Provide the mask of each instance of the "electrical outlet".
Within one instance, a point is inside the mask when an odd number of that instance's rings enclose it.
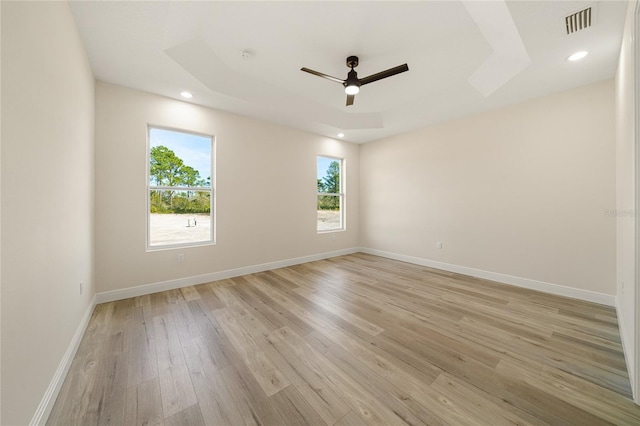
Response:
[[[442,249],[443,247],[443,243],[441,242],[436,242],[436,248],[438,249]]]
[[[184,254],[181,253],[177,255],[177,260],[179,263],[184,262]]]
[[[79,294],[82,295],[83,293],[83,283],[81,280],[79,283]]]

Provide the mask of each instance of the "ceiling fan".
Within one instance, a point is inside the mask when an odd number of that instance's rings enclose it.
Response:
[[[357,56],[349,56],[346,60],[346,66],[352,69],[348,73],[346,81],[317,71],[315,71],[304,67],[300,70],[341,84],[345,87],[345,93],[347,94],[346,105],[347,106],[353,105],[355,95],[360,91],[360,86],[374,82],[409,70],[408,65],[405,64],[394,67],[360,79],[357,76],[357,72],[353,69],[358,66],[359,61]]]

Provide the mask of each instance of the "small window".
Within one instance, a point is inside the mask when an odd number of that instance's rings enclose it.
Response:
[[[148,138],[148,158],[147,171],[148,193],[148,221],[147,244],[148,249],[154,249],[171,247],[210,244],[214,242],[214,204],[213,137],[154,127],[149,127]]]
[[[342,174],[344,160],[329,157],[319,156],[317,158],[317,232],[344,230],[344,184]]]

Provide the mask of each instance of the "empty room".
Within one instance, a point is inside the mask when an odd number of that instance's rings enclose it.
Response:
[[[640,419],[639,167],[640,163],[640,1],[449,1],[0,1],[0,367],[0,425],[513,425],[639,425]]]

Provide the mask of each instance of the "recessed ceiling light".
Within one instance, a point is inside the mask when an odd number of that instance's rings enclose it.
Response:
[[[337,137],[338,136],[340,138],[344,137],[344,133],[338,133]]]
[[[576,61],[582,59],[588,55],[588,52],[586,51],[579,51],[571,55],[567,58],[567,60],[572,61]]]
[[[179,94],[183,97],[187,99],[191,99],[193,96],[190,92],[186,91],[183,91]]]

